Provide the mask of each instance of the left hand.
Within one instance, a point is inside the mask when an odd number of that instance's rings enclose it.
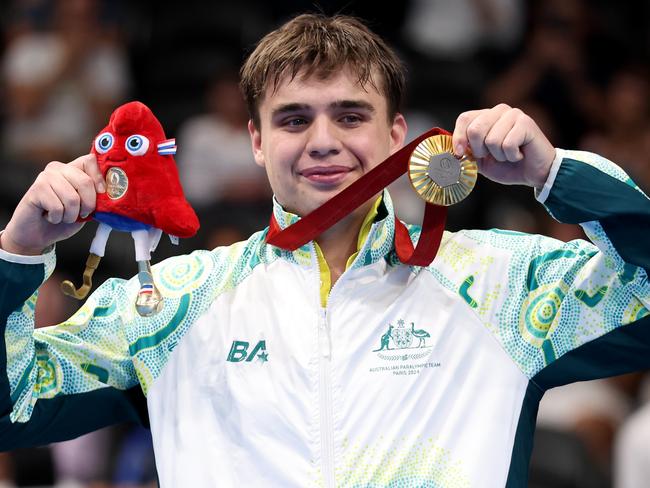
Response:
[[[490,109],[477,110],[464,112],[458,117],[453,135],[453,143],[454,153],[458,156],[464,154],[473,155],[477,161],[479,172],[491,180],[504,184],[521,184],[541,189],[546,181],[555,156],[555,149],[531,117],[519,110],[502,103]]]

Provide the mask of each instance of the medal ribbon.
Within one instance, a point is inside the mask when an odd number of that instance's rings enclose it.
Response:
[[[451,135],[448,131],[438,128],[432,128],[409,143],[335,196],[300,220],[282,230],[272,214],[266,243],[292,251],[310,242],[394,181],[408,170],[410,156],[420,142],[434,135]],[[415,249],[406,227],[395,215],[395,248],[400,261],[410,265],[425,266],[429,265],[437,253],[445,226],[447,207],[426,202],[421,233]]]

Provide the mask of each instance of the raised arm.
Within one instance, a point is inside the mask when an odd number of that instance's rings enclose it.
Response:
[[[500,264],[483,274],[472,273],[471,290],[473,302],[490,328],[496,331],[503,346],[528,376],[543,389],[574,381],[614,375],[650,367],[650,285],[648,281],[650,266],[650,200],[622,169],[612,162],[592,153],[554,149],[531,118],[505,104],[491,109],[467,112],[459,117],[453,138],[459,154],[469,148],[479,160],[480,171],[489,178],[505,184],[524,184],[535,188],[536,197],[556,219],[566,223],[581,224],[592,243],[578,240],[567,243],[548,238],[504,231],[472,232],[464,233],[474,246],[491,247]],[[495,299],[493,285],[501,281],[507,289]]]
[[[53,162],[41,173],[20,202],[7,227],[0,236],[0,327],[3,339],[0,343],[0,450],[51,442],[74,437],[109,424],[127,420],[146,421],[144,400],[131,359],[124,331],[124,315],[120,303],[128,303],[122,282],[114,280],[103,285],[72,318],[58,326],[35,330],[33,318],[38,288],[53,270],[55,258],[51,245],[72,235],[83,226],[76,222],[79,215],[87,215],[94,209],[96,191],[104,191],[103,181],[94,156],[87,154],[68,164]]]

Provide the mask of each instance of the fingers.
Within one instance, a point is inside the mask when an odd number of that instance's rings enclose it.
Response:
[[[496,107],[483,111],[474,118],[468,125],[466,131],[468,142],[474,156],[478,158],[486,157],[490,152],[486,144],[486,139],[489,133],[494,126],[509,108],[507,105],[497,105]]]
[[[36,180],[34,187],[34,203],[44,211],[46,220],[53,224],[66,223],[74,223],[79,216],[86,217],[95,209],[96,201],[95,183],[90,175],[76,165],[51,162]]]
[[[506,135],[503,140],[502,146],[504,151],[505,160],[510,161],[520,161],[524,156],[521,150],[521,148],[525,146],[531,141],[533,136],[530,124],[525,123],[521,123],[522,119],[527,118],[532,122],[532,120],[526,115],[521,113],[517,116],[517,120],[511,129]]]
[[[477,160],[480,173],[497,182],[508,184],[521,184],[539,188],[545,183],[555,156],[555,148],[531,117],[519,110],[503,103],[490,109],[465,112],[458,117],[453,136],[454,151],[457,156],[468,154]],[[518,164],[501,164],[504,162],[513,162]]]
[[[459,157],[466,153],[469,145],[467,133],[467,129],[468,127],[480,113],[484,112],[484,110],[474,110],[462,113],[457,119],[454,131],[452,137],[452,143],[455,155]]]
[[[38,178],[33,188],[39,187],[38,190],[34,196],[33,204],[43,210],[45,219],[52,224],[58,224],[62,222],[64,211],[64,204],[50,185],[45,184],[39,185]]]
[[[491,156],[497,161],[519,161],[524,157],[520,148],[527,142],[526,124],[522,122],[526,115],[520,110],[504,104],[500,104],[490,109],[469,111],[462,114],[458,117],[453,137],[454,152],[458,156],[467,153],[468,147],[475,158],[482,158]]]
[[[506,140],[509,138],[509,134],[516,125],[517,115],[516,111],[512,110],[501,115],[494,123],[490,129],[484,140],[485,156],[490,155],[497,161],[519,161],[522,156],[518,146],[513,148],[506,144]]]
[[[104,193],[106,190],[104,178],[101,172],[95,155],[91,153],[90,154],[84,155],[76,159],[69,163],[70,165],[81,169],[90,176],[94,183],[96,192],[99,193]]]

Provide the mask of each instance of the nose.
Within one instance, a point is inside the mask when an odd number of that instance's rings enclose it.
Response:
[[[308,137],[306,149],[310,156],[316,158],[320,158],[337,154],[342,150],[342,144],[339,133],[339,130],[334,123],[326,116],[314,118],[308,131]]]

